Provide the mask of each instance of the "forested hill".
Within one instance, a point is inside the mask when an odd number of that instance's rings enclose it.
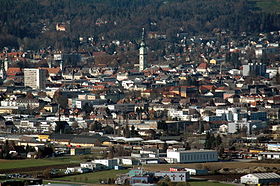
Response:
[[[95,40],[102,36],[106,39],[117,39],[121,40],[134,39],[140,37],[141,27],[145,27],[149,31],[155,31],[167,34],[168,39],[172,39],[179,32],[186,32],[192,34],[209,32],[216,28],[226,29],[237,32],[245,31],[250,32],[262,32],[280,30],[280,14],[272,12],[265,12],[259,11],[252,0],[146,0],[0,0],[0,47],[6,46],[13,47],[23,46],[31,48],[54,46],[58,43],[67,47],[73,47],[77,45],[79,36],[95,36]],[[59,32],[55,30],[57,23],[65,24],[66,32]]]

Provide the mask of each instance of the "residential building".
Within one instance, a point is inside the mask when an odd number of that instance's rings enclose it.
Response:
[[[155,173],[155,177],[167,177],[169,178],[171,182],[187,182],[185,181],[189,180],[189,173],[185,171],[160,171],[162,172],[157,172]]]
[[[241,130],[246,130],[247,134],[252,134],[252,132],[265,128],[267,125],[267,123],[260,120],[252,120],[248,121],[245,120],[241,121],[240,121],[228,123],[228,133],[235,133]]]
[[[243,65],[243,76],[265,76],[266,72],[266,65],[261,63],[248,63],[247,65]]]
[[[29,87],[31,87],[33,89],[45,89],[46,85],[46,71],[43,69],[34,69],[28,68],[30,69],[25,68],[27,69],[24,69],[24,86]]]

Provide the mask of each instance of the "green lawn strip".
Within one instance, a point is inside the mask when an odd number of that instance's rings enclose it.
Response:
[[[228,184],[216,182],[211,182],[206,181],[202,182],[187,182],[190,183],[191,186],[234,186],[232,184]]]
[[[59,180],[66,181],[77,182],[90,183],[95,184],[99,183],[100,178],[101,180],[111,178],[116,178],[117,176],[117,175],[126,173],[130,170],[109,170],[107,171],[101,171],[90,173],[75,175],[71,176],[59,177],[61,178],[56,178],[53,180]]]
[[[68,184],[66,182],[54,181],[43,181],[43,185],[44,184],[46,185],[50,183],[53,184]],[[73,184],[72,183],[70,184],[74,186],[75,185],[79,186],[83,184],[81,184],[77,183]]]
[[[0,162],[0,169],[8,169],[19,168],[36,167],[41,166],[58,165],[75,163],[79,163],[79,161],[75,159],[69,158],[51,158],[49,159],[35,159],[17,160],[9,160]]]

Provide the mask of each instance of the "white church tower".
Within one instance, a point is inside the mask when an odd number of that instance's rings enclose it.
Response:
[[[9,66],[9,62],[7,58],[7,56],[4,60],[0,61],[0,66],[1,64],[0,71],[0,77],[1,79],[5,79],[6,77]]]
[[[139,50],[139,72],[143,71],[146,67],[147,50],[145,42],[145,30],[143,27],[142,35],[142,39]]]

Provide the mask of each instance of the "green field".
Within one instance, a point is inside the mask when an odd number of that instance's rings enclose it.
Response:
[[[17,160],[0,160],[0,169],[8,169],[21,168],[36,167],[40,166],[59,165],[66,164],[79,163],[80,161],[75,157],[67,157],[63,158],[58,158],[40,159],[35,159]]]
[[[261,11],[271,13],[280,13],[280,0],[249,0],[254,3],[255,8],[259,8]]]
[[[205,181],[203,182],[188,182],[192,185],[190,186],[234,186],[232,184],[228,184],[215,182],[209,182]]]
[[[99,183],[99,179],[103,180],[110,178],[116,178],[117,176],[118,175],[123,174],[128,172],[130,170],[109,170],[107,171],[102,171],[90,173],[84,174],[75,175],[71,176],[67,176],[59,178],[55,178],[55,180],[69,181],[73,182],[77,182],[88,183],[95,184]]]
[[[71,186],[78,186],[83,185],[83,184],[68,182],[54,181],[43,181],[44,186],[45,185],[52,184],[71,184]]]
[[[116,178],[117,176],[118,175],[123,174],[128,172],[128,170],[109,170],[107,171],[101,171],[92,173],[82,174],[71,176],[67,176],[59,178],[56,178],[53,180],[60,181],[58,180],[65,181],[81,183],[85,183],[98,184],[100,179],[103,180],[110,178]],[[199,181],[195,181],[193,182],[189,182],[191,186],[233,186],[232,184],[228,184],[216,182]]]

